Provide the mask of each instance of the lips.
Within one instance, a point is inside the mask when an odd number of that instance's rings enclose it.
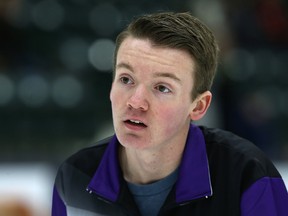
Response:
[[[131,119],[127,119],[129,120],[125,120],[124,122],[127,127],[131,129],[142,129],[147,127],[147,125],[141,121],[139,120]]]

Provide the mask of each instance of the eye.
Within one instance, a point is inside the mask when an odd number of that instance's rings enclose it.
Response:
[[[124,84],[128,85],[129,84],[133,84],[133,81],[128,77],[124,76],[120,78],[120,81]]]
[[[163,85],[158,85],[156,88],[157,90],[163,93],[169,93],[172,91],[170,89]]]

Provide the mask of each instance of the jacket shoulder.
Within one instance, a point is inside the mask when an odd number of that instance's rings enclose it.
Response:
[[[262,160],[267,161],[265,160],[269,160],[261,149],[258,148],[254,143],[231,132],[227,131],[217,128],[210,128],[202,126],[200,126],[201,129],[204,136],[205,142],[206,142],[207,150],[224,151],[228,152],[232,154],[237,154],[241,155],[246,159],[253,158],[257,158],[262,161]]]
[[[62,164],[59,169],[60,171],[63,167],[67,166],[72,167],[75,169],[79,170],[87,175],[92,176],[97,168],[106,149],[106,148],[112,137],[112,136],[99,141],[95,143],[89,147],[84,148],[78,151],[66,159]]]
[[[254,144],[248,140],[241,137],[231,132],[220,129],[213,128],[209,128],[201,126],[202,133],[203,133],[206,144],[209,165],[213,171],[218,173],[223,171],[222,175],[228,179],[230,177],[227,176],[229,173],[236,178],[242,181],[242,190],[244,190],[256,181],[264,177],[274,177],[281,178],[279,173],[270,159],[266,155],[263,151]]]

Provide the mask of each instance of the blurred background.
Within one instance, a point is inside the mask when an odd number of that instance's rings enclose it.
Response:
[[[32,215],[43,216],[50,215],[52,187],[57,168],[64,159],[81,148],[92,145],[96,141],[113,133],[109,95],[112,78],[112,58],[115,37],[133,17],[143,13],[172,10],[177,11],[190,11],[213,29],[221,48],[220,64],[213,89],[214,100],[206,117],[197,123],[229,130],[254,142],[274,161],[286,181],[288,173],[288,35],[288,0],[181,0],[141,0],[137,1],[125,0],[0,0],[0,184],[0,215]]]

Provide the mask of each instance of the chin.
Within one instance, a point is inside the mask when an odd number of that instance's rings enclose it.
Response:
[[[117,137],[120,143],[123,147],[127,148],[140,149],[138,150],[144,149],[148,147],[146,142],[139,137],[131,134],[132,135],[127,135],[121,136],[120,134],[119,138],[117,134]]]

